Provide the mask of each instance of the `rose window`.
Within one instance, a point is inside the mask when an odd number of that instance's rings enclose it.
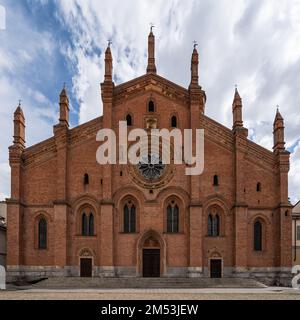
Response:
[[[156,154],[151,154],[144,156],[143,156],[141,160],[137,166],[140,173],[143,177],[149,180],[153,180],[157,179],[161,177],[164,171],[166,166],[163,164],[161,158]]]

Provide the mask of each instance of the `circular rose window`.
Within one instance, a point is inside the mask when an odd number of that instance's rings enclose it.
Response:
[[[150,147],[140,150],[142,155],[138,164],[129,164],[127,167],[128,172],[134,183],[139,185],[144,188],[150,189],[154,189],[162,187],[170,182],[175,173],[175,166],[171,164],[165,164],[162,160],[163,148],[166,148],[170,149],[170,145],[166,143],[166,147],[164,143],[160,143],[159,147],[154,149]],[[173,152],[172,144],[171,146],[171,152]],[[152,152],[148,153],[150,149]]]
[[[160,159],[159,155],[155,154],[149,154],[148,156],[144,156],[141,160],[137,166],[140,173],[144,178],[148,180],[152,180],[159,179],[163,174],[166,166],[163,164],[161,159]]]

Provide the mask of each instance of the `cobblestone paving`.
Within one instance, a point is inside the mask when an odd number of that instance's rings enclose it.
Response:
[[[170,300],[174,299],[183,300],[219,300],[221,299],[230,300],[234,299],[239,300],[300,300],[300,290],[296,290],[285,288],[268,288],[266,289],[181,289],[183,290],[175,289],[131,289],[91,290],[20,290],[16,290],[0,291],[0,300],[121,300],[125,299],[132,300]]]

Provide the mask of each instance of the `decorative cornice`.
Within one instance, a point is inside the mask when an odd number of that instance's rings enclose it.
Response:
[[[115,87],[114,92],[114,104],[117,105],[121,103],[125,100],[142,94],[143,93],[151,90],[166,97],[182,104],[188,106],[189,102],[189,94],[188,90],[160,76],[156,74],[150,73],[152,74],[147,74],[119,85]]]
[[[224,147],[230,151],[234,151],[235,147],[240,147],[244,151],[246,155],[246,159],[253,163],[260,165],[267,169],[272,170],[276,164],[276,157],[273,152],[266,149],[243,136],[235,136],[232,130],[210,118],[205,115],[200,115],[200,128],[203,128],[205,131],[205,135],[209,140],[213,141],[219,145]]]
[[[23,151],[22,159],[24,160],[24,166],[37,165],[56,156],[57,146],[55,137],[52,137],[28,148]],[[77,144],[82,143],[91,138],[96,138],[96,134],[102,127],[103,117],[99,117],[88,122],[67,131],[66,142],[64,147],[68,146],[72,146]]]
[[[69,135],[69,146],[76,145],[74,144],[80,143],[87,140],[92,137],[96,138],[97,132],[102,128],[103,124],[103,118],[102,116],[88,122],[74,128],[70,130]]]

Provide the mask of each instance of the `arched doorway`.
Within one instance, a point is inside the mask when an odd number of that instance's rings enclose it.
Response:
[[[146,277],[160,277],[165,274],[166,266],[166,249],[165,242],[159,233],[153,230],[148,230],[141,236],[138,242],[137,250],[138,258],[137,272],[139,276]]]
[[[93,255],[90,249],[84,248],[86,249],[82,249],[79,254],[79,264],[80,270],[79,268],[80,273],[79,276],[82,277],[92,277],[93,275]]]
[[[209,268],[210,278],[222,278],[223,276],[223,259],[221,255],[219,253],[215,252],[210,256],[209,261]]]
[[[149,237],[145,242],[143,248],[143,277],[160,277],[160,246],[158,241],[152,237]]]

